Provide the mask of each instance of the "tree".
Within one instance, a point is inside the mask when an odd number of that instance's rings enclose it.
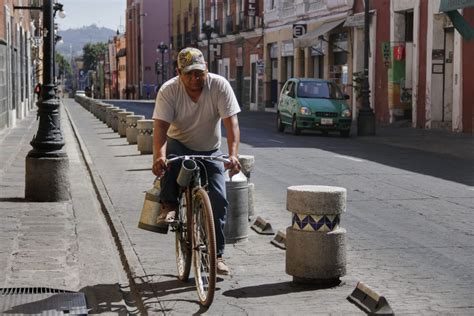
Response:
[[[56,63],[58,66],[58,76],[60,77],[65,76],[66,78],[70,78],[72,75],[72,69],[70,64],[62,54],[58,53],[56,53]]]
[[[104,56],[107,51],[107,44],[105,43],[87,43],[83,48],[84,69],[87,70],[95,70],[98,64],[100,58]]]

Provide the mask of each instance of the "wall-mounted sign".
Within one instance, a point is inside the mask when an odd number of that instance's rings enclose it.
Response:
[[[244,14],[247,16],[260,16],[259,11],[258,0],[245,0],[244,7]]]
[[[390,52],[390,43],[388,42],[382,42],[382,50],[383,62],[386,67],[389,68],[391,67]]]
[[[442,49],[433,49],[432,52],[432,59],[435,60],[444,60],[444,50]]]
[[[305,24],[293,24],[293,38],[297,38],[302,36],[306,34],[307,30],[307,25]]]

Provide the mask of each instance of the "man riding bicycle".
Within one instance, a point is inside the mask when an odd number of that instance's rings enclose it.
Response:
[[[239,172],[238,149],[240,141],[240,133],[237,116],[240,110],[237,100],[230,84],[224,77],[208,72],[207,65],[201,51],[195,48],[185,48],[178,53],[177,68],[178,75],[163,84],[158,93],[153,115],[154,123],[154,152],[156,157],[153,163],[153,172],[156,176],[161,177],[161,191],[160,196],[161,206],[158,223],[173,222],[178,206],[179,187],[176,180],[180,168],[179,164],[166,165],[166,157],[171,154],[176,155],[220,155],[221,135],[221,120],[226,130],[228,147],[229,163],[223,164],[217,161],[208,161],[204,162],[208,175],[208,189],[213,212],[215,226],[217,257],[217,274],[229,275],[230,271],[222,258],[225,245],[224,232],[228,203],[226,197],[224,170],[228,168],[230,177]]]

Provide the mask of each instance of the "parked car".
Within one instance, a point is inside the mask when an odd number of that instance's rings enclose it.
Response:
[[[283,132],[286,126],[290,126],[293,133],[297,135],[304,129],[313,130],[318,130],[327,133],[330,131],[338,131],[342,137],[349,137],[352,120],[352,114],[350,109],[346,102],[349,96],[342,93],[338,86],[334,83],[327,80],[308,78],[291,78],[285,84],[281,92],[278,104],[277,117],[277,131]]]

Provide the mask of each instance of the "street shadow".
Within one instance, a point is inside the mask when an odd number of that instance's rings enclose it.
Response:
[[[174,303],[178,302],[182,302],[194,304],[198,309],[193,315],[199,315],[204,313],[209,309],[200,305],[197,298],[197,293],[195,300],[176,298],[165,298],[168,296],[173,295],[177,295],[189,292],[195,292],[196,290],[195,282],[194,278],[189,278],[186,282],[178,280],[175,275],[167,274],[163,274],[161,275],[149,275],[141,277],[135,277],[136,287],[144,304],[144,308],[148,310],[152,309],[154,305],[159,304],[163,310],[163,312],[172,312],[174,309],[165,309],[162,303],[170,302]],[[218,283],[222,282],[225,280],[217,276],[216,281],[216,291],[219,291]],[[162,281],[153,281],[153,279],[160,278],[162,277],[173,278]]]
[[[448,147],[450,142],[462,142],[469,143],[470,139],[466,135],[432,130],[422,130],[405,127],[378,127],[376,136],[362,137],[357,137],[354,130],[350,138],[343,138],[336,134],[331,133],[326,136],[319,132],[303,131],[301,135],[294,135],[289,132],[290,128],[286,128],[285,133],[276,132],[276,114],[269,112],[243,112],[238,115],[243,118],[239,121],[241,134],[241,142],[256,148],[313,148],[335,153],[339,155],[348,156],[365,160],[413,172],[431,176],[472,186],[474,185],[474,167],[469,154],[464,158],[461,153],[449,154],[422,149],[421,143],[430,141],[433,147],[442,145],[441,141],[436,142],[438,138],[443,139]],[[410,142],[416,135],[416,140],[410,143],[410,148],[404,144]]]
[[[1,309],[2,314],[16,314],[14,315],[23,314],[48,314],[52,313],[78,315],[94,314],[111,313],[115,315],[140,315],[140,312],[126,287],[121,286],[118,284],[96,284],[98,285],[84,287],[77,292],[63,290],[51,289],[51,291],[37,293],[25,294],[19,294],[6,302],[11,304],[5,310]]]
[[[115,134],[115,132],[114,131],[111,131],[107,132],[97,133],[98,135],[109,134]]]
[[[341,282],[333,284],[323,285],[299,284],[292,282],[282,282],[280,283],[264,284],[253,286],[238,288],[230,290],[223,292],[223,296],[238,298],[255,298],[271,296],[284,295],[291,293],[305,292],[310,291],[316,291],[331,288],[342,285]]]
[[[114,157],[122,158],[125,157],[130,157],[141,156],[144,154],[132,154],[128,155],[115,155]]]
[[[148,171],[152,171],[152,168],[145,168],[141,169],[127,169],[124,171],[131,172],[135,172]]]
[[[78,291],[85,294],[89,310],[89,314],[113,313],[119,315],[139,315],[141,314],[134,300],[128,287],[123,286],[117,283],[118,284],[100,284],[92,286],[88,286],[81,289]]]
[[[28,203],[29,201],[27,199],[19,197],[7,197],[5,198],[0,198],[0,202],[4,202],[21,203]]]
[[[110,144],[106,146],[113,147],[124,146],[128,146],[131,144],[126,143],[128,144]]]
[[[122,138],[118,135],[115,137],[101,137],[101,139],[106,140],[113,140]]]

